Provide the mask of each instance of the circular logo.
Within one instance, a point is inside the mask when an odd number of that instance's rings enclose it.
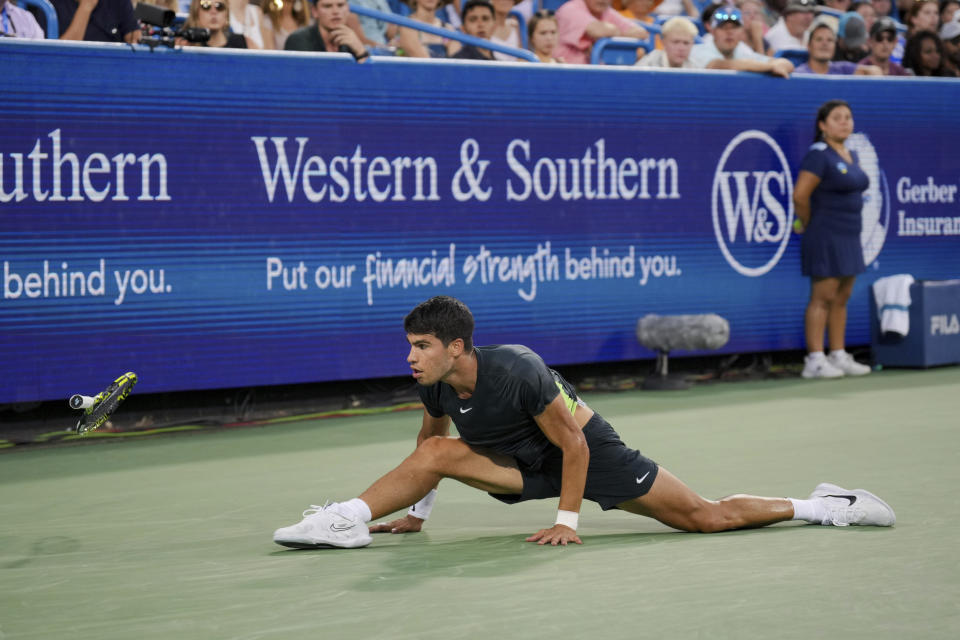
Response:
[[[740,133],[728,144],[719,161],[715,172],[712,191],[712,214],[714,230],[719,247],[730,266],[743,276],[758,277],[770,271],[780,260],[788,244],[794,215],[792,197],[792,178],[789,166],[781,149],[772,137],[760,130],[748,130]]]
[[[859,166],[869,178],[869,185],[863,196],[861,243],[865,265],[871,264],[878,256],[883,246],[889,225],[890,211],[890,199],[885,177],[879,166],[878,157],[875,149],[864,133],[853,133],[846,139],[845,146],[857,154]]]

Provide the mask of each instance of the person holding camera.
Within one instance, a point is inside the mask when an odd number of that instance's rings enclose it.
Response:
[[[193,42],[183,39],[178,39],[177,44],[181,46],[201,46],[223,48],[232,48],[247,49],[245,36],[230,32],[230,17],[229,4],[227,0],[192,0],[188,17],[184,25],[186,29],[200,28],[209,30],[210,36],[206,42]]]

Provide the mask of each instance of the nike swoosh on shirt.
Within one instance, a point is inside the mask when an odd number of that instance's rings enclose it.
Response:
[[[638,484],[642,484],[642,482],[646,479],[650,472],[648,470],[648,472],[644,474],[645,475],[639,478],[636,478],[636,483]]]
[[[461,414],[464,414],[472,410],[474,408],[472,407],[464,409],[462,407],[459,409]]]

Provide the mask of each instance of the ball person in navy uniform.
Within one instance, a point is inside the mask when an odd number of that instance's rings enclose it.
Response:
[[[803,234],[801,246],[802,274],[811,277],[810,297],[805,313],[805,337],[808,352],[802,373],[803,378],[835,378],[847,375],[864,375],[870,372],[869,366],[856,362],[845,349],[845,336],[847,317],[847,304],[852,292],[856,275],[865,271],[860,235],[862,226],[863,192],[869,187],[869,178],[859,165],[856,153],[843,145],[853,131],[853,116],[849,105],[843,100],[832,100],[822,104],[817,113],[814,141],[802,161],[793,196],[797,218],[795,229]],[[824,332],[826,328],[831,350],[829,356],[824,355]]]
[[[678,530],[707,532],[762,526],[793,519],[828,525],[893,525],[895,512],[874,494],[858,489],[850,491],[824,482],[805,500],[735,495],[716,501],[701,498],[668,471],[625,445],[610,425],[578,398],[574,388],[530,349],[517,345],[472,346],[473,316],[465,304],[454,298],[439,295],[420,304],[404,319],[410,350],[408,358],[425,409],[415,451],[361,494],[349,501],[310,507],[299,523],[275,531],[274,542],[293,548],[362,547],[372,542],[371,532],[418,532],[432,510],[439,481],[451,477],[509,504],[532,499],[559,498],[557,520],[526,539],[534,543],[556,545],[582,542],[577,533],[579,512],[583,498],[596,502],[605,510],[616,508],[654,518]],[[410,506],[407,515],[391,522],[368,527],[366,523]],[[451,420],[455,423],[461,437],[449,437]]]

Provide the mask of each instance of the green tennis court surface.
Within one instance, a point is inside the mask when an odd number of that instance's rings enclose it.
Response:
[[[793,380],[700,386],[683,393],[587,394],[585,400],[614,424],[628,444],[641,449],[709,498],[739,492],[804,497],[821,481],[874,491],[893,506],[899,519],[894,529],[820,527],[785,524],[761,530],[710,535],[675,533],[653,521],[584,504],[580,529],[584,546],[548,549],[523,542],[524,537],[553,522],[555,500],[507,507],[475,490],[445,480],[426,532],[403,536],[378,535],[366,550],[289,551],[271,543],[272,530],[297,521],[308,504],[352,497],[413,449],[420,414],[408,412],[46,448],[20,449],[0,454],[0,638],[459,638],[953,638],[960,627],[960,553],[958,547],[960,420],[960,367],[927,371],[887,371],[864,378],[827,382]]]

